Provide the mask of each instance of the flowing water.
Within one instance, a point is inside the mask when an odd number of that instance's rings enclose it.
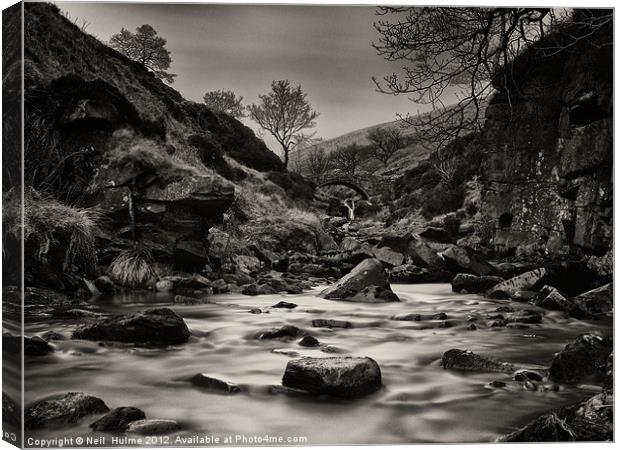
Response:
[[[317,297],[318,289],[299,295],[273,295],[253,297],[234,294],[214,296],[218,304],[171,307],[186,320],[192,334],[188,344],[165,348],[144,348],[121,345],[106,346],[84,341],[56,341],[57,350],[53,355],[26,360],[26,403],[69,391],[81,391],[102,398],[109,407],[132,406],[143,409],[148,418],[171,418],[181,423],[183,431],[157,442],[175,445],[192,444],[176,438],[220,437],[219,446],[228,435],[233,437],[232,444],[241,445],[256,436],[289,439],[301,437],[304,444],[346,444],[491,441],[553,407],[578,401],[596,389],[590,386],[561,386],[559,392],[526,391],[505,373],[465,373],[441,369],[439,362],[444,351],[457,347],[530,367],[548,367],[554,354],[578,334],[590,331],[609,332],[612,323],[579,321],[565,318],[563,314],[544,310],[544,323],[524,329],[482,327],[474,331],[466,329],[468,313],[491,314],[497,306],[509,305],[518,309],[532,306],[500,300],[489,300],[476,295],[454,295],[448,284],[392,285],[402,303],[368,304],[329,301]],[[299,356],[334,357],[320,349],[300,347],[296,341],[261,341],[250,338],[254,331],[289,324],[308,330],[322,342],[348,355],[373,357],[381,367],[384,388],[374,394],[354,400],[289,395],[271,392],[268,386],[279,385],[288,360]],[[136,294],[93,299],[102,310],[112,313],[127,313],[153,306],[171,306],[171,297],[163,294]],[[185,380],[200,372],[245,386],[245,392],[227,395],[201,390]],[[395,314],[445,312],[455,327],[438,329],[439,322],[411,322],[388,320]],[[89,417],[70,428],[32,432],[31,437],[95,436],[88,426],[95,418]],[[78,323],[50,322],[27,325],[28,336],[50,330],[69,334]],[[311,321],[319,317],[352,321],[354,328],[332,330],[312,327]],[[300,305],[293,310],[268,308],[282,299]],[[487,383],[496,379],[508,382],[507,388],[493,389]],[[270,313],[249,314],[252,307],[261,307]]]

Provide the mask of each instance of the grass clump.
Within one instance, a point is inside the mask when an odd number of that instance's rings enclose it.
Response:
[[[154,259],[149,251],[142,247],[137,247],[133,249],[122,251],[111,263],[109,267],[109,274],[113,281],[124,287],[131,288],[145,288],[150,286],[158,279],[157,274],[154,268]]]
[[[79,208],[63,204],[32,189],[25,191],[22,223],[22,210],[20,206],[20,200],[14,192],[7,193],[4,197],[3,222],[3,238],[18,241],[22,238],[23,231],[27,261],[30,257],[40,264],[48,265],[53,268],[60,263],[63,271],[73,271],[89,273],[95,270],[97,262],[97,253],[95,241],[101,219],[101,215],[96,210],[88,208]]]

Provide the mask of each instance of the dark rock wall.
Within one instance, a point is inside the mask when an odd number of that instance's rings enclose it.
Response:
[[[495,83],[498,91],[492,98],[487,109],[484,136],[487,157],[481,171],[483,186],[482,211],[496,223],[493,243],[498,251],[555,255],[570,252],[601,256],[612,248],[612,119],[613,55],[612,47],[599,45],[612,39],[610,27],[566,50],[542,56],[540,50],[533,49],[520,56],[510,68],[514,81],[505,88],[499,78]],[[539,47],[547,46],[548,42],[542,42]]]

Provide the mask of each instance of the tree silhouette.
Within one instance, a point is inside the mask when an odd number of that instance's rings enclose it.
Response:
[[[284,165],[288,168],[290,154],[301,144],[311,140],[315,133],[305,135],[302,131],[316,126],[315,120],[319,114],[313,110],[307,99],[307,94],[303,92],[300,85],[293,87],[288,80],[272,81],[270,93],[259,96],[260,104],[251,104],[248,108],[250,116],[258,125],[273,136],[282,148]]]
[[[243,96],[237,96],[232,90],[218,90],[216,91],[210,91],[206,93],[203,98],[205,104],[214,111],[224,113],[236,118],[241,118],[245,117],[245,108],[242,104]]]
[[[166,72],[172,61],[170,53],[165,47],[167,41],[162,37],[158,36],[157,32],[150,24],[144,24],[136,29],[136,33],[133,33],[123,27],[120,32],[112,36],[109,43],[111,47],[115,49],[129,58],[142,64],[149,70],[154,73],[156,77],[166,82],[173,83],[176,75],[171,73]]]
[[[400,149],[406,147],[406,142],[400,130],[401,129],[384,127],[385,128],[375,128],[368,133],[367,137],[371,142],[371,148],[372,156],[386,165],[395,153]]]
[[[363,160],[363,150],[357,143],[353,143],[344,147],[338,147],[334,152],[332,157],[334,169],[347,176],[354,176],[356,172]]]
[[[379,91],[393,95],[406,94],[415,104],[431,104],[434,110],[432,114],[400,117],[408,124],[416,127],[419,137],[440,147],[455,139],[462,133],[479,130],[486,101],[496,86],[501,86],[509,95],[513,82],[510,67],[516,56],[528,49],[535,49],[537,57],[545,57],[559,53],[581,42],[586,42],[594,48],[612,45],[614,42],[599,42],[591,37],[601,28],[613,26],[613,11],[557,8],[483,8],[461,7],[378,7],[377,15],[382,18],[374,24],[381,38],[372,45],[387,60],[404,66],[402,72],[389,74],[381,79],[373,78]],[[443,100],[455,96],[455,105],[445,105]]]

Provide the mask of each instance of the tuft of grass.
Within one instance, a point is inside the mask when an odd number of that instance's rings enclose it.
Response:
[[[69,271],[76,270],[86,272],[93,272],[97,263],[97,250],[95,244],[95,240],[102,217],[96,210],[88,208],[79,208],[63,204],[30,188],[24,195],[23,216],[19,198],[14,192],[9,192],[4,197],[3,222],[3,238],[9,238],[19,241],[23,237],[27,251],[26,257],[34,258],[37,262],[48,265],[56,264],[60,262],[54,259],[55,255],[61,255],[62,271]]]
[[[142,247],[137,248],[121,252],[111,263],[108,270],[113,281],[122,286],[130,288],[143,288],[148,287],[154,283],[158,278],[154,266],[154,259],[148,250]]]

